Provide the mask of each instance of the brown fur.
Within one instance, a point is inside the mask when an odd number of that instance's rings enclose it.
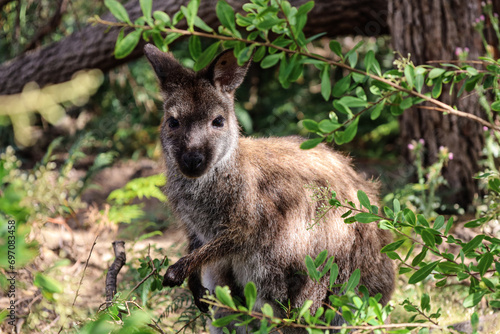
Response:
[[[376,224],[345,224],[340,216],[347,210],[339,208],[330,211],[323,222],[311,230],[307,229],[315,216],[316,204],[311,202],[311,190],[304,185],[328,186],[336,191],[338,199],[357,202],[357,189],[365,190],[372,203],[377,203],[377,184],[366,180],[354,171],[348,158],[323,145],[311,150],[300,150],[302,139],[298,137],[256,139],[240,137],[234,110],[234,91],[242,82],[248,65],[239,67],[231,52],[224,52],[208,67],[196,74],[181,67],[173,57],[147,44],[145,51],[157,74],[165,97],[165,115],[161,130],[161,140],[167,168],[167,184],[165,190],[172,207],[186,228],[190,241],[189,253],[169,268],[163,283],[170,286],[179,285],[189,276],[189,285],[200,308],[205,311],[207,306],[199,301],[206,288],[213,292],[216,285],[228,285],[234,294],[239,295],[247,282],[254,281],[258,291],[257,309],[267,302],[274,306],[276,315],[282,314],[275,300],[286,304],[289,299],[292,307],[297,307],[310,298],[317,309],[328,298],[327,277],[319,285],[300,273],[306,270],[304,262],[306,255],[315,256],[327,248],[329,255],[334,255],[340,270],[338,283],[345,282],[356,268],[361,268],[361,282],[372,295],[382,293],[382,303],[386,304],[390,298],[394,283],[393,265],[386,255],[380,253],[380,249],[391,241],[390,233],[377,228]],[[224,119],[222,127],[215,119]],[[211,333],[219,333],[219,329],[211,328]],[[343,323],[340,316],[333,323]]]

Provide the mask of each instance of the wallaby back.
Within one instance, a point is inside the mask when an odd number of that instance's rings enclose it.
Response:
[[[377,203],[377,183],[366,180],[354,171],[348,158],[322,144],[311,150],[300,150],[301,137],[255,139],[240,137],[234,109],[234,91],[241,83],[249,65],[239,66],[231,52],[223,52],[205,69],[197,73],[185,69],[170,55],[162,52],[151,45],[146,45],[145,52],[158,76],[165,100],[164,104],[165,114],[160,134],[167,170],[167,185],[165,189],[171,206],[185,227],[190,241],[189,253],[168,269],[163,284],[172,286],[181,284],[186,277],[200,309],[206,310],[206,306],[198,300],[205,292],[205,287],[212,293],[217,285],[228,285],[234,294],[242,296],[242,288],[250,281],[256,283],[258,294],[257,309],[267,302],[275,307],[275,314],[282,314],[276,301],[298,307],[307,299],[313,300],[315,309],[328,300],[328,276],[319,285],[304,275],[306,255],[315,256],[326,249],[329,255],[334,255],[339,268],[338,283],[345,282],[356,268],[361,269],[361,283],[367,287],[371,295],[381,292],[383,305],[390,299],[394,283],[393,263],[379,250],[391,240],[390,232],[377,229],[376,224],[345,224],[341,216],[347,210],[340,208],[330,210],[323,221],[312,229],[308,229],[322,203],[312,201],[313,187],[328,187],[336,192],[339,200],[357,202],[357,190],[363,190],[373,204]],[[338,316],[333,323],[341,324],[344,320]],[[282,332],[293,333],[295,329],[285,328]],[[219,329],[211,328],[211,333],[220,333]],[[243,333],[245,329],[235,328]]]

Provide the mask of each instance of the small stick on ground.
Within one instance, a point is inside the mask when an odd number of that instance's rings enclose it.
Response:
[[[112,243],[115,255],[115,259],[109,268],[108,272],[106,276],[106,285],[105,289],[107,306],[111,306],[111,302],[117,290],[116,285],[117,287],[117,276],[119,272],[123,266],[126,262],[126,257],[124,245],[126,243],[123,241],[115,241]]]

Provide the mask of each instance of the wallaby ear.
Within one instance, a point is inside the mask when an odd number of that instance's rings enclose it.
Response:
[[[226,92],[234,92],[241,84],[249,67],[251,60],[242,66],[239,66],[237,60],[233,54],[233,50],[226,50],[216,57],[207,69],[207,74],[211,82],[216,86]]]
[[[162,52],[155,46],[151,44],[146,44],[144,48],[144,53],[154,69],[164,91],[167,91],[179,87],[180,85],[190,73],[169,53]]]

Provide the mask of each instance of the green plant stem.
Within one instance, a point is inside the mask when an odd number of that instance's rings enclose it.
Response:
[[[302,51],[292,50],[274,45],[268,41],[264,42],[253,41],[235,37],[204,33],[202,32],[183,30],[175,28],[166,28],[161,31],[169,33],[176,33],[187,36],[192,35],[225,41],[237,41],[249,44],[254,44],[261,46],[270,47],[288,53],[295,54],[299,54],[307,57],[325,62],[331,65],[343,68],[351,72],[364,75],[374,80],[384,83],[401,92],[415,96],[444,109],[446,113],[473,120],[487,127],[500,132],[500,127],[490,123],[474,115],[456,109],[438,100],[416,91],[405,88],[389,80],[367,72],[353,68],[343,62],[339,62],[327,59],[321,56]],[[154,28],[148,26],[114,22],[103,20],[98,17],[89,19],[90,22],[102,24],[110,26],[125,27],[129,27],[146,30],[150,30]]]
[[[342,326],[307,325],[295,323],[288,323],[286,326],[297,328],[308,328],[322,330],[338,330],[342,329],[357,330],[371,330],[369,331],[380,329],[393,329],[410,327],[415,328],[421,328],[438,329],[451,331],[454,333],[458,333],[457,331],[438,325],[431,320],[432,324],[412,323],[389,324],[379,325],[364,325]],[[215,307],[229,310],[233,312],[243,314],[260,320],[267,319],[273,324],[282,323],[283,319],[267,316],[261,313],[253,311],[243,311],[239,309],[234,309],[217,301],[211,300],[203,299],[201,300]]]

